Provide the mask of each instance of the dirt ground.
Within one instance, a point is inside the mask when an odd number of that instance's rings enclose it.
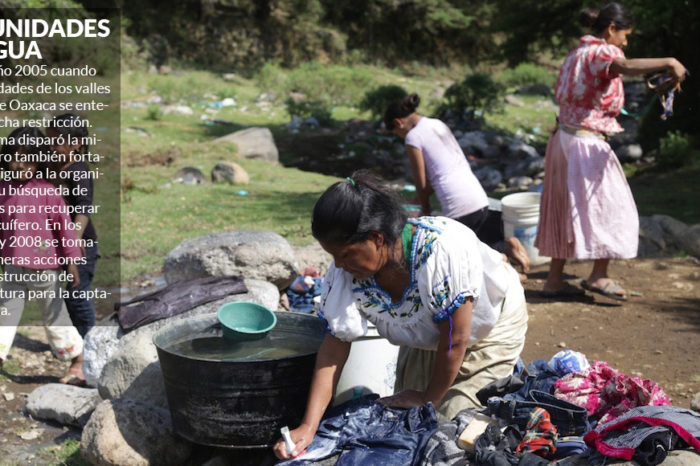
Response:
[[[689,407],[692,396],[700,391],[700,262],[692,258],[670,258],[665,259],[618,261],[611,265],[611,276],[618,279],[627,290],[639,294],[623,304],[597,295],[588,294],[585,298],[574,301],[558,301],[542,299],[537,295],[546,275],[547,265],[535,267],[525,283],[530,320],[523,360],[527,363],[535,359],[548,359],[563,348],[575,349],[585,354],[589,360],[602,360],[626,374],[651,379],[659,383],[669,395],[674,406]],[[0,376],[0,464],[46,464],[54,462],[51,447],[79,437],[79,431],[31,419],[23,413],[25,396],[41,384],[56,382],[68,366],[52,358],[42,327],[23,327],[17,337],[5,369]],[[590,269],[590,263],[567,264],[568,279],[573,283],[585,278]]]

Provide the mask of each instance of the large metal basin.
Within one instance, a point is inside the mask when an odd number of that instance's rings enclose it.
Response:
[[[325,325],[322,320],[314,316],[287,312],[276,312],[278,322],[272,332],[284,332],[289,336],[319,341],[314,352],[276,359],[256,361],[222,361],[184,356],[167,350],[173,343],[204,336],[222,336],[222,330],[215,314],[184,319],[160,330],[152,339],[157,348],[174,428],[177,434],[197,444],[234,448],[265,448],[271,446],[280,438],[279,429],[284,426],[296,427],[303,417],[314,367],[316,352],[324,336]]]

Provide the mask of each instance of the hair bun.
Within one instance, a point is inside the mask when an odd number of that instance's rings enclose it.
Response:
[[[583,25],[589,27],[593,26],[597,21],[599,16],[600,10],[591,8],[586,8],[581,11],[580,16],[580,20]]]

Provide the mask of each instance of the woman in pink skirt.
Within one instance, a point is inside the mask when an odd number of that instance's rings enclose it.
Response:
[[[559,125],[549,140],[546,152],[545,176],[542,194],[540,222],[535,244],[541,254],[552,257],[548,278],[540,294],[546,298],[582,295],[585,291],[563,281],[563,270],[567,258],[594,259],[593,269],[587,279],[580,283],[583,288],[619,300],[627,300],[626,290],[607,276],[609,261],[614,258],[633,258],[637,255],[639,222],[635,202],[618,159],[607,142],[608,136],[623,131],[615,118],[623,107],[624,96],[621,76],[663,71],[672,78],[672,86],[683,80],[687,69],[674,58],[626,59],[622,50],[627,44],[627,36],[632,30],[632,17],[620,4],[611,3],[598,10],[584,10],[584,17],[593,30],[593,34],[582,37],[579,46],[568,55],[561,69],[555,88],[555,95],[560,105]]]

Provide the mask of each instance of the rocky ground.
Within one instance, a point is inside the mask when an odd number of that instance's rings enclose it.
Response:
[[[548,359],[564,347],[581,351],[591,360],[602,360],[626,374],[651,379],[659,383],[669,395],[674,405],[688,408],[694,395],[700,394],[700,367],[697,362],[700,351],[700,264],[695,258],[650,259],[614,262],[611,267],[611,275],[620,280],[624,287],[635,295],[624,304],[596,295],[573,301],[557,301],[541,299],[538,294],[546,274],[546,266],[534,267],[525,285],[529,305],[530,323],[523,360]],[[52,357],[42,327],[25,327],[20,330],[5,369],[0,375],[0,464],[50,464],[56,462],[58,445],[80,436],[79,430],[46,423],[32,419],[23,413],[26,395],[42,384],[56,382],[68,367]],[[573,284],[587,275],[590,263],[571,263],[566,269]]]

